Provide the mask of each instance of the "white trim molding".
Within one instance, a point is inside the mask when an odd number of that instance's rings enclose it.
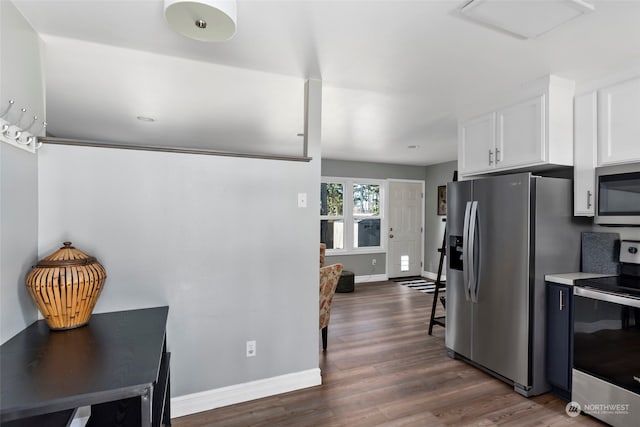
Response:
[[[179,417],[214,409],[234,404],[315,386],[322,384],[321,372],[319,368],[308,370],[229,386],[181,396],[176,397],[171,399],[171,418]]]
[[[357,276],[354,278],[354,282],[357,283],[362,283],[373,282],[384,281],[388,280],[388,278],[386,274],[378,274],[374,275],[365,275]]]
[[[433,280],[437,280],[437,273],[430,272],[426,271],[423,271],[422,274],[423,277]],[[441,279],[442,282],[446,281],[446,275],[444,270]]]

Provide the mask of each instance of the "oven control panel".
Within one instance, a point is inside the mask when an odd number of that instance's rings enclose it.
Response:
[[[622,240],[620,248],[620,262],[627,263],[640,264],[640,241],[630,240]]]

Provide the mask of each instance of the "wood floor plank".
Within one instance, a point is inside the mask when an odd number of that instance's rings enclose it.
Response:
[[[355,293],[336,294],[333,302],[327,353],[320,352],[319,362],[323,378],[323,385],[173,419],[171,424],[177,427],[221,426],[228,427],[307,426],[350,427],[391,426],[395,427],[452,426],[600,426],[604,424],[588,416],[568,417],[564,409],[567,403],[549,394],[526,398],[514,392],[512,387],[463,362],[447,357],[444,345],[444,328],[435,325],[432,336],[427,336],[428,318],[433,296],[390,282],[359,284]],[[444,309],[439,304],[437,315],[444,315]]]

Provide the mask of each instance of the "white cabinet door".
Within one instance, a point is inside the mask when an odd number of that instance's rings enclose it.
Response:
[[[594,216],[595,173],[597,136],[597,92],[592,92],[575,97],[574,108],[574,216]]]
[[[627,81],[599,90],[598,100],[598,165],[604,165],[636,161],[640,161],[640,78]]]
[[[497,114],[497,141],[496,145],[497,153],[496,159],[498,168],[503,168],[538,164],[546,160],[545,139],[545,94],[536,97],[501,110]]]
[[[492,112],[460,123],[459,132],[459,167],[461,175],[492,170],[495,166],[495,113]]]
[[[573,166],[573,107],[575,84],[571,81],[552,76],[547,76],[524,89],[521,93],[509,96],[512,103],[483,115],[459,122],[458,161],[459,171],[462,177],[512,170],[534,170],[559,166]]]

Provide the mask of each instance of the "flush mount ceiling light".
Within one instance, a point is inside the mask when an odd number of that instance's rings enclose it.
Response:
[[[522,38],[536,38],[573,19],[593,11],[595,6],[584,0],[520,0],[516,1],[494,0],[471,0],[462,7],[461,14],[477,22],[497,28]]]
[[[224,41],[229,39],[235,34],[237,18],[237,5],[235,0],[164,0],[165,18],[171,29],[187,37],[201,41]]]

